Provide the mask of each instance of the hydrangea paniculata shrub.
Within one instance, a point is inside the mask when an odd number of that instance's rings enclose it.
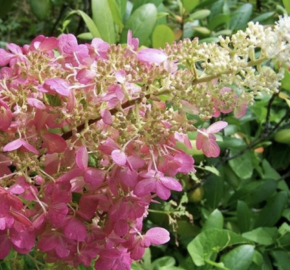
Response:
[[[237,117],[241,117],[255,96],[262,91],[277,91],[282,72],[277,72],[263,64],[267,60],[276,58],[282,68],[290,58],[290,19],[286,17],[281,19],[273,29],[250,23],[245,32],[240,31],[230,38],[220,38],[220,44],[199,44],[198,40],[185,40],[167,47],[163,50],[138,48],[139,43],[129,31],[127,46],[111,45],[96,37],[90,44],[79,44],[72,34],[63,34],[59,38],[38,36],[28,45],[21,47],[9,43],[6,50],[0,48],[0,157],[0,259],[5,258],[12,249],[21,254],[29,253],[33,248],[42,254],[47,262],[63,263],[77,267],[80,263],[88,267],[94,260],[96,269],[129,270],[133,260],[141,259],[145,249],[151,245],[159,245],[169,241],[169,233],[163,228],[152,228],[142,233],[142,221],[147,216],[150,203],[157,197],[163,200],[169,199],[172,190],[181,191],[182,187],[175,174],[194,172],[194,158],[176,147],[177,142],[183,143],[188,149],[192,147],[187,135],[187,131],[198,130],[197,145],[207,157],[217,157],[220,153],[214,134],[227,126],[226,122],[218,121],[206,129],[195,127],[193,123],[187,120],[186,113],[196,115],[205,120],[233,111]],[[255,49],[260,51],[259,59],[255,59]]]

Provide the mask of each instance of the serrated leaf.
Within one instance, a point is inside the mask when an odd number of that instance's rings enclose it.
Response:
[[[111,44],[116,42],[116,37],[113,18],[108,2],[108,0],[101,0],[103,1],[96,0],[92,0],[92,17],[94,22],[98,29],[102,39],[107,42]]]
[[[237,247],[232,250],[222,257],[221,262],[223,262],[225,266],[226,267],[230,269],[239,270],[248,270],[252,262],[254,253],[254,246],[248,245],[243,245],[238,247]]]
[[[263,209],[259,214],[254,226],[255,228],[260,227],[270,227],[275,225],[282,215],[284,209],[287,203],[288,196],[287,192],[283,191],[281,191],[271,198]]]
[[[132,30],[133,36],[137,38],[139,38],[140,45],[142,45],[146,43],[149,37],[153,30],[157,17],[157,10],[154,4],[145,4],[134,11],[131,15],[126,23],[121,36],[121,43],[126,43],[127,39],[127,34],[128,30]]]
[[[157,28],[156,26],[152,35],[152,44],[154,48],[165,48],[166,43],[172,44],[170,43],[174,42],[174,34],[172,30],[166,25],[158,25]]]
[[[97,27],[94,22],[87,14],[80,10],[77,10],[70,12],[69,15],[76,14],[80,15],[83,19],[88,29],[92,35],[93,37],[97,37],[101,38],[101,36]]]
[[[229,28],[232,30],[242,29],[246,28],[248,22],[251,16],[253,9],[253,8],[252,4],[248,3],[243,5],[234,12],[231,19],[229,24]]]

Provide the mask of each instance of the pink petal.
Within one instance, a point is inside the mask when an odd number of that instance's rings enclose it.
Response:
[[[180,191],[182,190],[182,185],[175,179],[171,177],[161,177],[160,179],[163,185],[167,188],[171,190]]]
[[[126,164],[127,158],[126,154],[120,150],[118,149],[112,151],[111,156],[114,162],[118,165],[122,166]]]
[[[4,152],[13,151],[20,148],[23,144],[24,140],[22,139],[17,139],[5,145],[3,149]]]
[[[133,38],[132,35],[132,30],[129,30],[127,34],[127,43],[132,49],[136,51],[139,46],[139,39],[137,38]]]
[[[218,157],[220,153],[220,149],[215,140],[215,138],[209,138],[203,146],[202,150],[207,157]]]
[[[207,133],[216,133],[225,128],[228,124],[227,122],[223,121],[220,121],[216,122],[209,126],[206,130]]]
[[[76,161],[77,165],[80,169],[84,171],[87,170],[88,166],[88,154],[87,150],[85,146],[80,147],[77,151],[76,156]]]
[[[159,64],[165,61],[168,57],[163,51],[156,49],[149,48],[147,49],[143,49],[139,51],[137,55],[137,59],[143,62],[149,63],[152,64],[152,63]]]
[[[245,114],[247,109],[247,105],[246,104],[242,104],[242,105],[235,107],[234,112],[235,117],[238,118],[242,118]]]
[[[177,160],[182,166],[177,170],[180,172],[184,173],[188,173],[193,171],[194,172],[195,170],[193,166],[194,162],[193,158],[190,156],[184,153],[181,153],[174,156],[174,160]]]
[[[46,107],[43,102],[35,98],[27,98],[27,103],[32,106],[36,108],[41,110],[45,110],[46,108]]]
[[[155,192],[159,198],[163,200],[167,200],[170,197],[171,193],[169,189],[164,185],[163,185],[161,181],[156,181],[156,185]]]
[[[164,229],[159,227],[155,227],[150,229],[146,232],[145,237],[150,240],[150,243],[154,245],[160,245],[165,243],[169,241],[170,240],[170,236],[168,231]]]
[[[12,113],[10,109],[11,108],[6,108],[0,104],[0,130],[5,131],[11,126],[12,120]]]
[[[5,230],[3,233],[1,231],[0,238],[0,260],[1,260],[8,256],[10,252],[11,248],[11,242],[9,238],[7,237],[6,232]]]
[[[113,120],[112,116],[109,110],[107,109],[105,109],[101,111],[101,116],[103,120],[104,123],[108,125],[111,125]]]
[[[63,96],[69,97],[70,91],[69,87],[70,87],[69,83],[65,80],[57,78],[53,78],[51,79],[46,79],[43,86],[44,88],[45,89],[53,93],[55,93],[55,92]]]
[[[42,135],[43,142],[43,147],[44,147],[48,149],[48,153],[60,153],[64,152],[67,147],[67,143],[66,142],[60,135],[52,133],[47,132]]]
[[[206,141],[207,137],[201,133],[199,132],[198,131],[196,138],[196,148],[197,150],[201,150],[203,147],[204,141]],[[204,129],[200,129],[203,131],[204,131]]]
[[[6,50],[2,49],[0,49],[0,66],[6,66],[15,55],[7,52]]]
[[[85,240],[87,232],[86,231],[86,227],[81,221],[74,217],[68,219],[66,225],[64,229],[64,235],[70,239],[75,240],[79,242],[81,242]]]
[[[94,187],[100,186],[103,182],[105,178],[105,171],[99,170],[101,169],[93,168],[88,168],[85,173],[84,177],[84,181],[87,183],[89,183]]]
[[[75,36],[71,34],[62,34],[58,39],[58,48],[60,51],[62,53],[66,55],[71,55],[77,49],[78,45],[77,40]]]
[[[154,178],[147,178],[149,179],[145,179],[137,183],[137,185],[135,187],[134,192],[137,196],[141,197],[149,194],[155,189],[156,185],[156,179]]]
[[[22,51],[21,47],[18,46],[18,45],[11,43],[10,43],[6,45],[9,50],[16,55],[18,54],[19,55],[23,54]]]

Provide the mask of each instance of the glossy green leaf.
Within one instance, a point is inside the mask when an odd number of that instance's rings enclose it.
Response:
[[[237,204],[237,221],[239,228],[241,232],[245,232],[249,230],[250,230],[251,222],[250,224],[252,214],[247,204],[243,201],[238,201]]]
[[[223,177],[219,177],[214,175],[211,175],[207,180],[204,186],[205,190],[205,196],[207,203],[212,209],[216,209],[218,206],[223,195],[224,187],[224,181]]]
[[[242,245],[240,246],[235,248],[229,252],[224,256],[222,258],[221,262],[223,262],[225,266],[226,267],[230,269],[237,270],[248,270],[252,262],[254,253],[254,246],[250,245]]]
[[[288,0],[282,0],[284,6],[288,13],[289,15],[290,13],[290,1]]]
[[[135,0],[134,3],[132,12],[133,12],[140,7],[146,4],[151,3],[155,5],[157,8],[162,2],[162,0]]]
[[[123,27],[123,23],[122,19],[121,10],[117,4],[115,0],[108,0],[109,7],[111,12],[112,16],[114,22],[121,27]]]
[[[152,44],[154,48],[165,48],[166,43],[172,44],[170,43],[174,42],[174,34],[170,27],[169,27],[166,25],[158,25],[154,30],[152,36]]]
[[[199,4],[200,0],[182,0],[182,2],[184,9],[188,12],[192,11],[195,7]]]
[[[203,231],[209,229],[213,229],[213,228],[217,229],[221,229],[223,228],[224,220],[222,213],[217,209],[213,211],[209,216],[202,228]]]
[[[121,43],[126,43],[127,39],[127,34],[128,30],[132,30],[133,34],[134,37],[139,38],[140,45],[142,45],[146,42],[153,30],[157,17],[157,10],[154,4],[145,4],[134,11],[132,15],[131,15],[126,23],[121,36]]]
[[[243,233],[242,236],[245,238],[261,245],[265,245],[265,246],[273,244],[276,240],[279,235],[276,227],[271,228],[265,227],[259,227],[259,228],[252,230],[253,231]]]
[[[209,21],[210,21],[214,18],[220,14],[221,14],[225,13],[223,12],[223,8],[225,3],[225,0],[220,0],[216,1],[211,5],[210,9],[211,13],[209,17]]]
[[[232,15],[232,17],[229,24],[229,28],[233,30],[242,29],[246,28],[248,22],[251,16],[253,9],[253,8],[252,4],[248,3],[243,5],[235,11]]]
[[[205,260],[210,260],[211,256],[215,254],[229,246],[237,244],[241,244],[248,243],[248,241],[239,235],[231,231],[219,229],[210,229],[202,232],[188,244],[187,248],[190,255],[194,263],[198,266],[205,265]]]
[[[228,202],[229,206],[235,203],[239,200],[241,200],[245,202],[249,205],[255,205],[268,199],[275,191],[277,187],[277,182],[276,182],[272,180],[265,180],[267,181],[254,182],[244,185],[241,189],[237,190],[230,198]]]
[[[170,267],[175,265],[176,261],[173,257],[169,256],[165,256],[161,258],[159,258],[157,259],[152,262],[151,266],[152,268],[157,267],[164,267],[162,266]]]
[[[87,14],[80,10],[75,10],[77,11],[73,11],[68,15],[76,14],[80,15],[83,19],[88,29],[92,35],[93,37],[97,37],[101,38],[101,36],[99,32],[97,27],[94,22]]]
[[[119,10],[120,10],[121,18],[123,18],[125,14],[126,10],[127,2],[127,0],[113,0],[115,1],[117,5]]]
[[[287,192],[283,191],[281,191],[271,198],[263,209],[259,214],[254,226],[255,228],[260,227],[270,227],[275,225],[282,215],[284,209],[287,203],[288,196]]]
[[[96,0],[92,0],[92,17],[94,22],[98,29],[102,39],[110,44],[115,43],[116,39],[115,28],[113,18],[108,1],[109,0],[101,0],[103,1]]]
[[[237,176],[232,169],[228,164],[225,164],[224,166],[225,176],[225,180],[228,184],[236,189],[239,187],[241,181],[239,177],[237,177]]]
[[[207,9],[202,9],[204,10],[199,10],[191,14],[189,18],[192,20],[200,20],[205,18],[209,16],[211,12],[211,11]]]
[[[273,11],[269,12],[267,12],[260,15],[252,20],[254,22],[262,22],[272,17],[274,17],[272,16],[276,13]]]
[[[271,254],[275,262],[275,264],[278,268],[280,270],[289,270],[290,254],[290,253],[286,251],[282,251],[278,250],[276,251],[272,251]]]
[[[237,157],[230,160],[229,163],[230,166],[237,175],[239,177],[242,179],[246,179],[252,176],[253,170],[253,168],[251,160],[251,156],[249,152],[248,151],[243,154]],[[231,149],[231,156],[233,156],[239,152],[239,150],[237,149]]]
[[[227,14],[220,14],[216,16],[211,20],[210,21],[208,26],[210,30],[215,30],[218,26],[228,23],[230,19],[230,16]]]

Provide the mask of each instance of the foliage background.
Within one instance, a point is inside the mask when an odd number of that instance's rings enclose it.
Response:
[[[241,270],[270,270],[274,269],[285,270],[290,269],[290,210],[289,206],[290,164],[290,73],[285,66],[285,75],[279,93],[261,96],[247,111],[245,116],[237,121],[232,115],[222,116],[211,121],[224,120],[230,124],[218,139],[222,152],[221,157],[209,160],[194,148],[190,153],[194,156],[197,174],[179,177],[185,187],[183,193],[173,193],[169,201],[153,205],[144,225],[145,229],[153,225],[167,228],[171,233],[171,241],[166,245],[152,248],[146,252],[142,261],[133,264],[132,269],[149,270],[199,269],[204,270],[222,269]],[[156,48],[164,47],[166,42],[170,43],[185,38],[199,38],[201,42],[218,42],[218,35],[230,35],[240,29],[245,29],[249,20],[266,25],[273,25],[280,15],[290,11],[290,5],[287,0],[283,1],[191,0],[137,0],[133,1],[119,0],[105,1],[91,0],[0,0],[0,46],[4,48],[6,43],[14,43],[22,45],[31,41],[36,35],[57,36],[63,33],[73,33],[78,36],[81,43],[98,36],[111,43],[126,43],[127,29],[132,29],[134,37],[138,37],[142,45]],[[33,259],[34,253],[27,256],[12,254],[4,261],[0,261],[0,269],[54,269],[53,265],[40,266],[42,262]],[[187,116],[202,126],[209,126],[193,116]],[[188,135],[194,144],[196,133],[192,132]],[[274,69],[271,63],[265,63]]]

